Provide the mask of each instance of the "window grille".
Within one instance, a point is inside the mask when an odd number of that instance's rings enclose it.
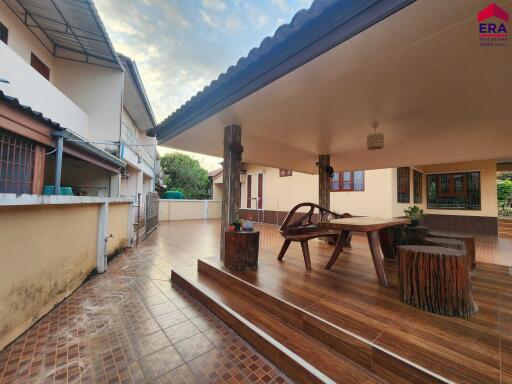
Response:
[[[33,187],[34,163],[36,143],[21,136],[0,128],[0,193],[32,194]]]
[[[430,209],[450,209],[473,210],[477,210],[481,209],[480,172],[475,171],[471,172],[463,172],[444,174],[433,174],[427,175],[427,207]]]
[[[417,204],[421,204],[422,202],[422,178],[423,174],[422,173],[415,170],[413,172],[413,179],[414,199],[414,203]]]
[[[402,167],[397,169],[397,203],[410,203],[410,167]]]

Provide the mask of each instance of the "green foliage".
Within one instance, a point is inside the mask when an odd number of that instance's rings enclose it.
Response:
[[[503,181],[498,181],[497,185],[497,189],[498,201],[501,202],[506,202],[512,199],[512,180],[508,179]]]
[[[177,153],[165,154],[161,159],[161,168],[164,175],[164,183],[168,191],[181,191],[186,199],[208,199],[208,172],[200,166],[198,161],[185,154]]]
[[[415,206],[408,207],[408,208],[404,210],[405,215],[412,220],[420,220],[424,218],[424,211],[420,208],[418,206],[414,205]]]

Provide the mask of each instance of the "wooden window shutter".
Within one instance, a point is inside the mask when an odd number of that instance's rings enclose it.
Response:
[[[251,204],[252,182],[252,175],[248,175],[247,178],[247,205],[246,203],[247,208],[251,208]]]
[[[262,209],[263,205],[262,202],[263,204],[263,174],[261,173],[259,174],[258,175],[258,203],[257,205],[258,209]]]
[[[48,80],[50,79],[50,69],[33,53],[31,53],[31,66],[44,77]]]

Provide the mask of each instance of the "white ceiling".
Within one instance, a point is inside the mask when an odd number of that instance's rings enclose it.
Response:
[[[242,126],[243,161],[313,173],[318,154],[331,154],[331,162],[337,169],[366,169],[472,160],[512,157],[512,41],[505,47],[480,47],[476,13],[487,5],[489,1],[469,0],[419,0],[346,42],[168,141],[166,146],[222,157],[223,126],[234,123]],[[366,135],[373,131],[371,124],[375,119],[380,123],[378,130],[385,133],[385,149],[377,151],[366,151]],[[512,12],[512,0],[496,2]]]

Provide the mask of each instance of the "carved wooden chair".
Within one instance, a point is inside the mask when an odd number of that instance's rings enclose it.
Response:
[[[331,238],[335,244],[340,235],[339,231],[323,228],[318,225],[319,221],[348,217],[352,216],[349,214],[340,214],[333,212],[313,203],[302,203],[297,205],[289,212],[280,228],[280,232],[285,239],[284,243],[277,259],[281,262],[291,242],[293,241],[301,243],[306,269],[311,270],[311,265],[308,241],[315,238],[326,237]],[[350,246],[351,234],[347,232],[345,245]],[[298,212],[298,210],[305,207],[308,208],[307,212]]]

